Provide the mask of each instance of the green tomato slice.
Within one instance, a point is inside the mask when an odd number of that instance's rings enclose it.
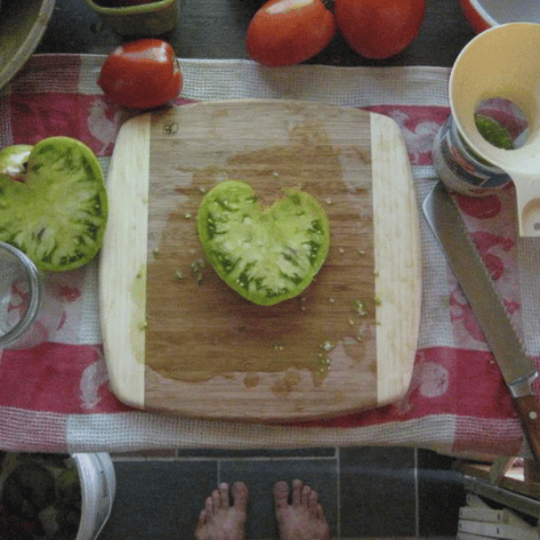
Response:
[[[475,114],[475,123],[478,130],[484,139],[495,147],[510,150],[514,149],[514,143],[508,130],[503,126],[494,120],[481,114]]]
[[[297,296],[309,285],[325,261],[329,247],[329,223],[325,211],[314,197],[298,189],[284,188],[282,197],[266,208],[259,202],[250,185],[233,180],[220,183],[207,194],[201,203],[198,214],[198,226],[199,236],[207,258],[219,276],[232,288],[247,299],[259,305],[269,306]]]
[[[15,246],[28,255],[40,270],[55,271],[73,270],[89,262],[96,254],[102,244],[108,215],[108,205],[103,172],[97,159],[92,150],[80,141],[67,137],[51,137],[42,140],[34,146],[18,145],[6,148],[0,152],[0,240]],[[24,163],[17,159],[17,151],[27,153]]]

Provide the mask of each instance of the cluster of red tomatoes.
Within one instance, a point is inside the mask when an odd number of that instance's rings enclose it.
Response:
[[[257,11],[248,28],[246,39],[247,52],[252,59],[266,66],[283,66],[301,63],[322,51],[339,30],[351,48],[361,55],[373,59],[384,59],[397,54],[413,41],[418,33],[424,17],[426,0],[270,0]],[[138,109],[147,109],[160,106],[177,97],[182,88],[182,78],[177,57],[171,45],[159,39],[149,38],[129,42],[114,50],[103,64],[98,83],[108,97],[122,106]]]
[[[386,59],[399,53],[404,49],[416,38],[424,18],[426,0],[270,0],[257,11],[248,28],[246,40],[247,52],[252,59],[266,66],[283,66],[297,64],[307,60],[322,51],[339,31],[349,46],[360,55],[373,59]]]

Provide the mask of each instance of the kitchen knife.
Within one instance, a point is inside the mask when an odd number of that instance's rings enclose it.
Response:
[[[540,404],[532,392],[531,383],[538,373],[534,363],[525,353],[503,303],[496,289],[452,198],[443,184],[439,182],[425,200],[423,206],[425,217],[444,251],[451,267],[478,321],[487,342],[499,366],[514,402],[526,437],[536,461],[540,465]]]

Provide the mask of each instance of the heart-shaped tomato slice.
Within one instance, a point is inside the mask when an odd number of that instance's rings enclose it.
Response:
[[[284,194],[270,206],[263,206],[258,200],[249,184],[232,180],[220,183],[209,192],[202,201],[198,215],[198,231],[206,256],[220,277],[231,287],[247,299],[257,304],[268,306],[297,296],[309,285],[323,264],[328,253],[330,232],[328,219],[323,208],[313,196],[298,189],[288,188],[283,190]]]

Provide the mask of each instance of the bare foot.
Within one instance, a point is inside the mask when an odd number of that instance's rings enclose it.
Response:
[[[247,516],[246,511],[248,495],[248,488],[243,482],[236,482],[232,487],[231,491],[233,502],[232,506],[230,503],[229,492],[229,487],[227,483],[221,483],[205,501],[205,508],[201,511],[197,528],[195,532],[195,540],[244,540],[244,524]]]
[[[316,492],[299,480],[294,480],[292,484],[292,501],[289,505],[289,485],[283,481],[276,483],[274,490],[274,499],[279,532],[281,540],[330,540],[329,528]]]

